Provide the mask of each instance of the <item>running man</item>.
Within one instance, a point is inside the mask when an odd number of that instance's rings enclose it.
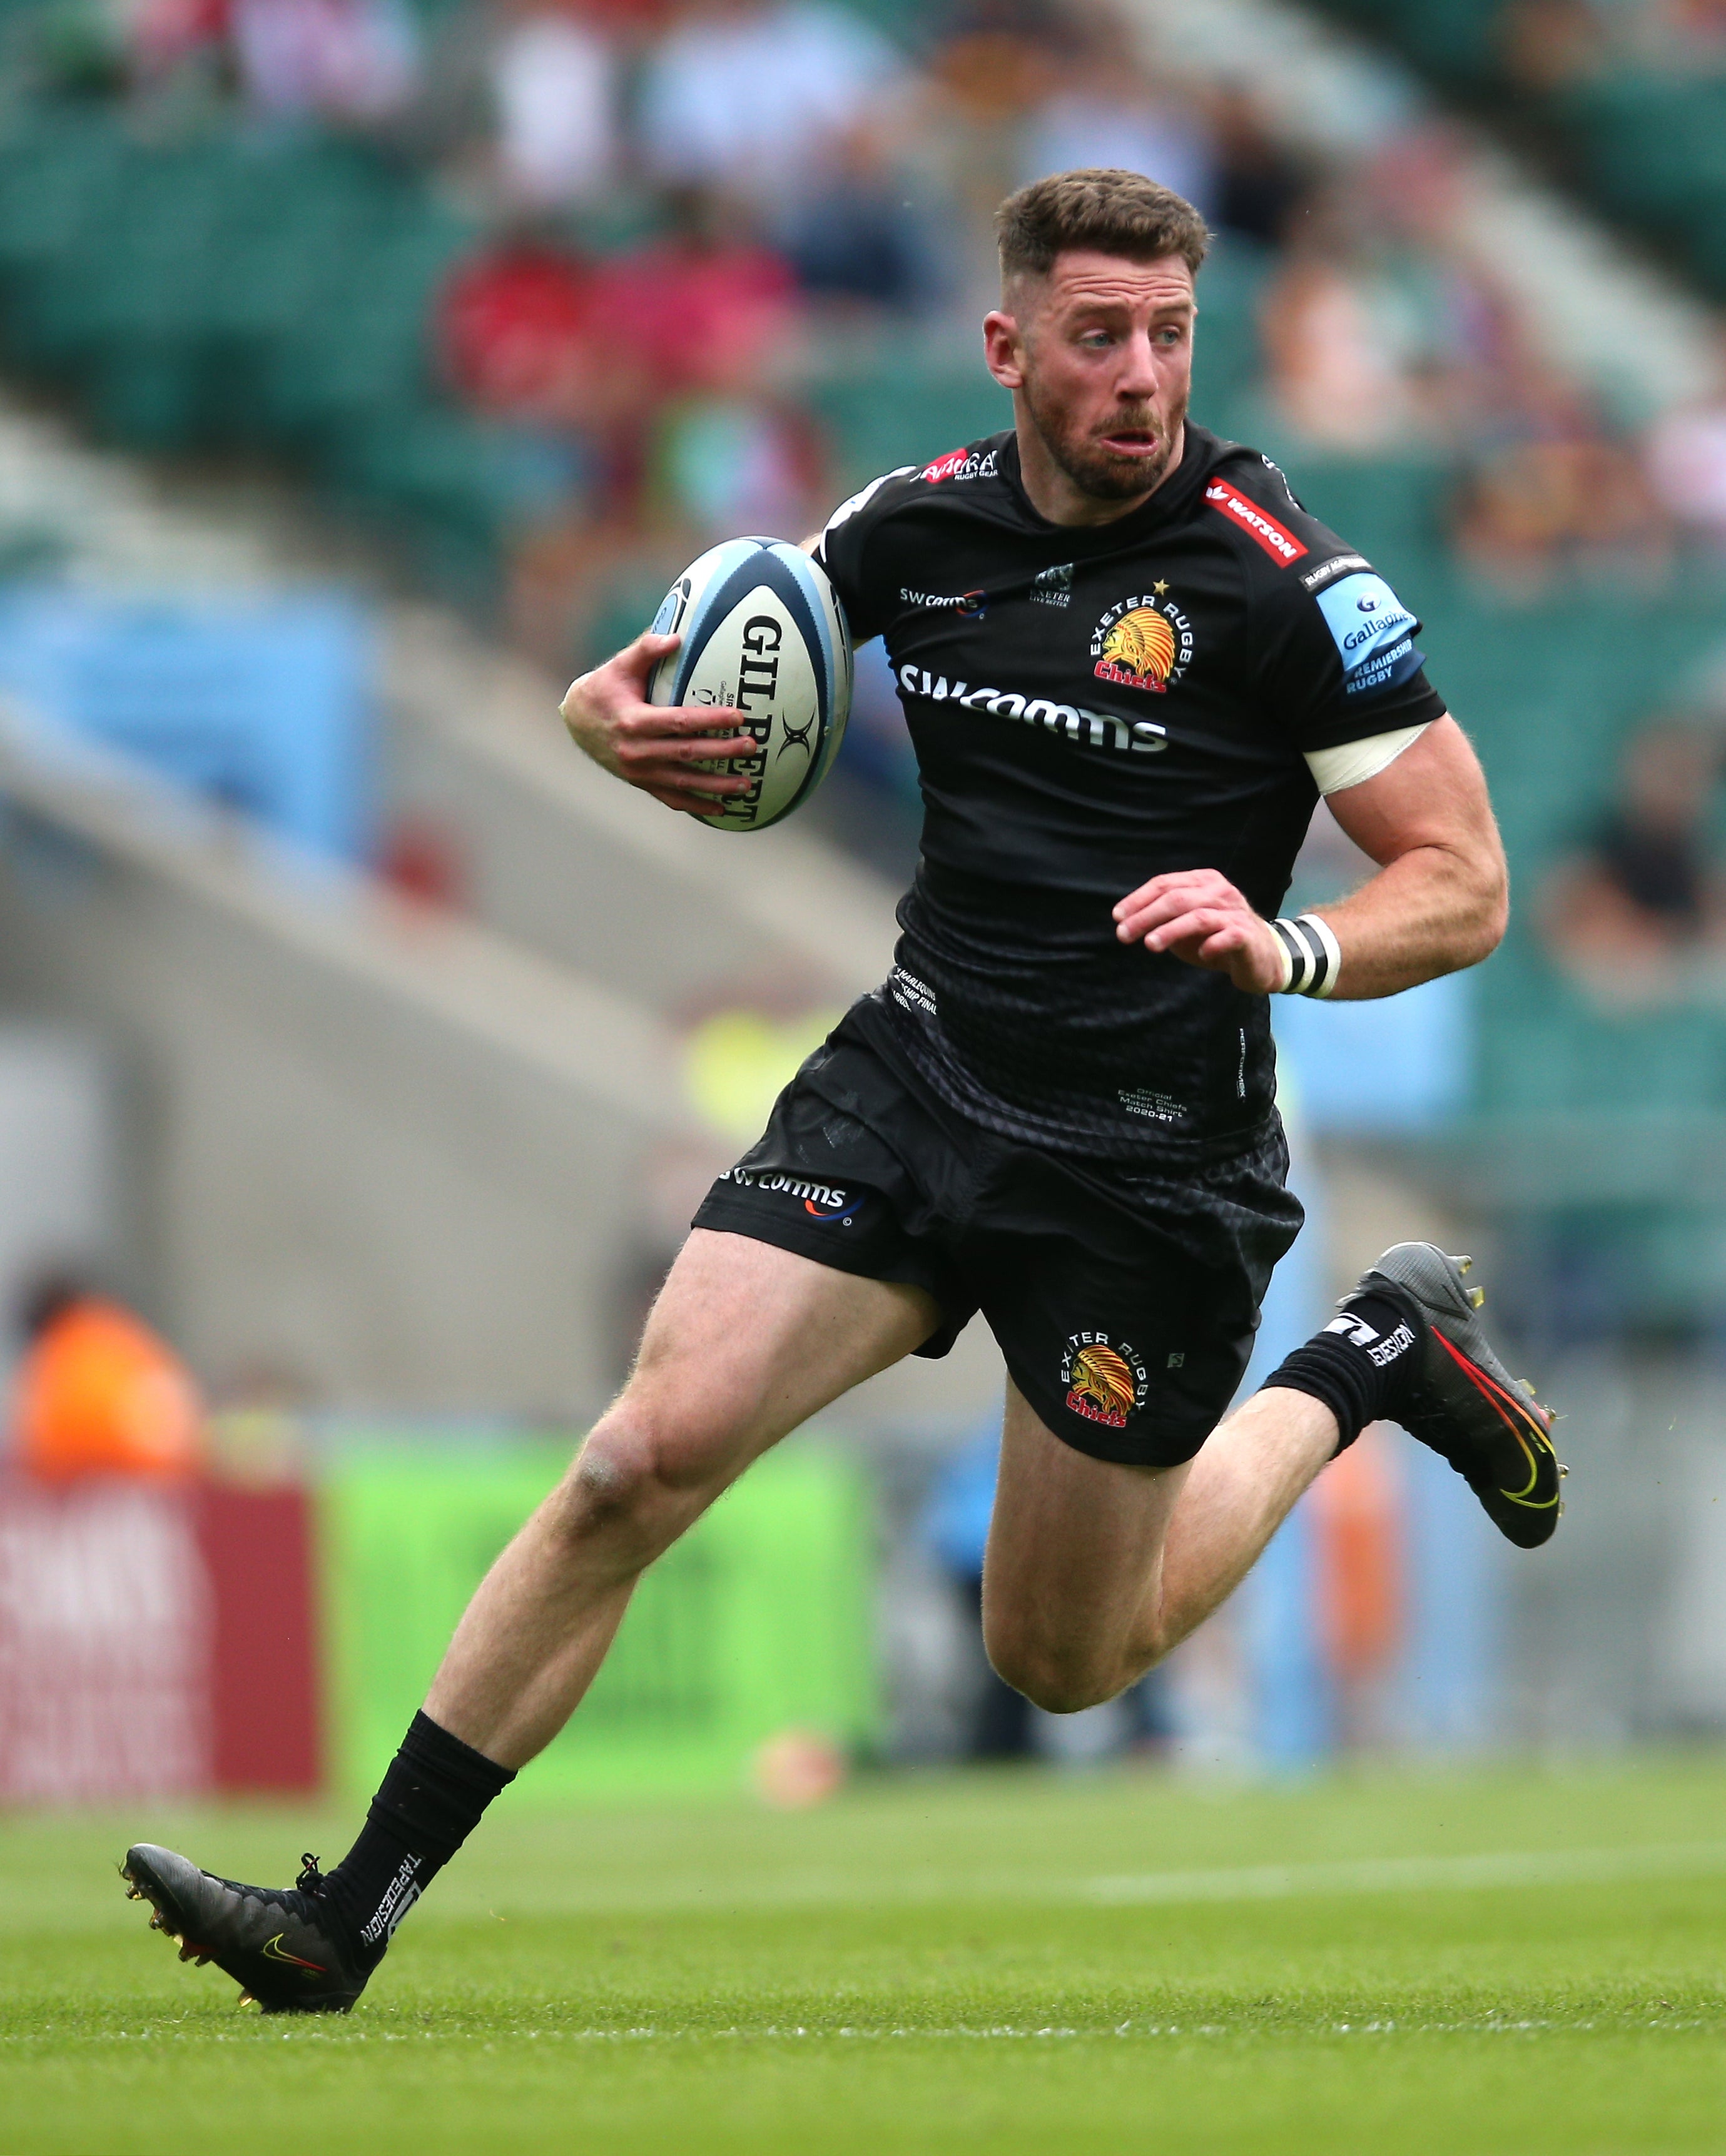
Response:
[[[850,1388],[908,1354],[940,1355],[980,1310],[1010,1373],[983,1617],[994,1666],[1040,1706],[1072,1712],[1118,1694],[1192,1631],[1235,1588],[1300,1494],[1369,1421],[1392,1419],[1449,1460],[1513,1543],[1544,1543],[1559,1510],[1549,1418],[1487,1344],[1456,1263],[1426,1244],[1399,1245],[1227,1422],[1270,1274],[1301,1225],[1276,1106],[1269,996],[1381,998],[1485,958],[1505,929],[1507,871],[1479,766],[1424,674],[1416,622],[1363,557],[1304,511],[1269,459],[1185,423],[1205,224],[1188,203],[1137,174],[1089,170],[1037,182],[999,212],[1003,304],[984,325],[987,365],[1015,399],[1012,430],[880,480],[842,506],[815,543],[858,640],[884,635],[921,766],[926,829],[891,977],[853,1009],[779,1097],[765,1135],[706,1198],[649,1322],[629,1382],[477,1591],[352,1851],[327,1876],[309,1858],[293,1890],[229,1883],[149,1844],[127,1852],[126,1876],[187,1956],[214,1959],[268,2010],[345,2010],[360,1995],[403,1918],[507,1782],[565,1726],[601,1664],[640,1576],[758,1456]],[[714,737],[715,712],[647,705],[647,673],[675,640],[648,634],[570,688],[562,711],[585,752],[670,808],[698,814],[746,780],[701,765],[753,751],[747,737]],[[1318,795],[1379,870],[1323,915],[1276,917]]]

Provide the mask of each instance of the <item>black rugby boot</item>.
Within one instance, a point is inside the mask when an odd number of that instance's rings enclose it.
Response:
[[[314,1858],[306,1855],[295,1889],[268,1889],[229,1881],[203,1871],[184,1856],[157,1845],[140,1844],[128,1850],[121,1871],[131,1898],[146,1898],[155,1910],[150,1924],[180,1943],[182,1960],[213,1961],[242,1986],[243,2004],[254,2000],[265,2013],[347,2012],[352,2007],[371,1974],[347,1946],[339,1922],[321,1892],[323,1881]]]
[[[1521,1548],[1538,1548],[1553,1535],[1561,1511],[1559,1482],[1567,1471],[1557,1460],[1549,1434],[1553,1414],[1536,1400],[1531,1387],[1510,1377],[1487,1336],[1478,1315],[1485,1291],[1467,1289],[1461,1276],[1472,1260],[1448,1256],[1429,1243],[1410,1242],[1392,1246],[1363,1277],[1353,1294],[1384,1294],[1410,1314],[1419,1342],[1419,1359],[1405,1380],[1395,1419],[1414,1436],[1436,1451],[1463,1476],[1501,1533]]]

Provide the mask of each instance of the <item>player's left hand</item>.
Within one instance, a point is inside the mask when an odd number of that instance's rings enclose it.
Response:
[[[1124,898],[1113,909],[1118,938],[1126,944],[1141,941],[1150,952],[1169,953],[1189,964],[1227,973],[1235,987],[1249,993],[1271,993],[1281,986],[1284,973],[1283,954],[1273,931],[1240,891],[1215,869],[1194,869],[1158,875]]]

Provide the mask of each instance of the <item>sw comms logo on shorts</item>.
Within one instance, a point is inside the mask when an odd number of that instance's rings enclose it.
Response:
[[[1102,680],[1159,695],[1180,680],[1194,655],[1194,634],[1189,620],[1168,594],[1168,584],[1158,582],[1148,593],[1128,597],[1108,609],[1097,625],[1090,642],[1094,675]]]
[[[1066,1389],[1065,1406],[1083,1418],[1114,1429],[1124,1428],[1131,1413],[1143,1404],[1148,1389],[1148,1374],[1142,1358],[1130,1343],[1095,1330],[1076,1332],[1067,1339],[1061,1363],[1061,1381]]]
[[[868,1193],[854,1193],[840,1187],[775,1171],[763,1173],[736,1166],[723,1172],[718,1181],[800,1200],[805,1214],[822,1224],[851,1226]]]

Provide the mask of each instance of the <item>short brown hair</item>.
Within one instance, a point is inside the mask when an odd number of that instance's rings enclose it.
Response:
[[[1178,254],[1196,276],[1208,250],[1210,234],[1203,218],[1194,207],[1171,189],[1138,173],[1120,168],[1086,168],[1050,176],[1018,190],[1002,203],[994,217],[1003,276],[1047,275],[1062,252],[1086,249],[1143,263]]]

